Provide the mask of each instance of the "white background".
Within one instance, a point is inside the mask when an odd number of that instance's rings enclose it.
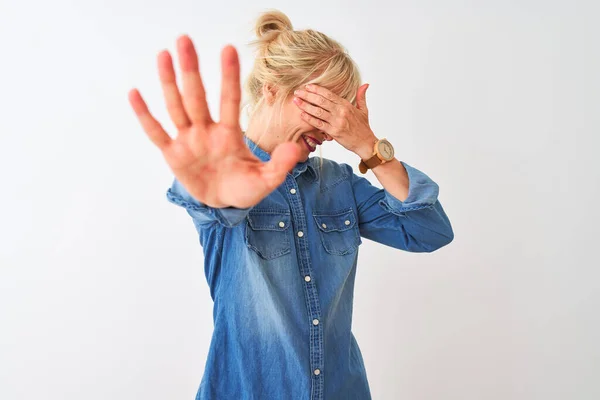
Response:
[[[371,85],[367,95],[373,131],[395,143],[398,157],[428,174],[440,185],[440,199],[454,226],[454,243],[432,254],[408,254],[364,240],[358,268],[353,329],[363,352],[374,399],[449,400],[590,400],[600,398],[600,271],[598,222],[600,105],[599,6],[591,1],[335,1],[187,1],[109,0],[93,2],[59,1],[2,1],[0,7],[0,399],[193,399],[200,381],[212,331],[212,304],[202,268],[202,252],[192,221],[184,210],[167,202],[165,193],[173,178],[161,155],[145,136],[128,105],[127,91],[137,86],[165,127],[171,128],[161,95],[155,57],[163,47],[175,51],[175,39],[188,32],[197,45],[212,112],[217,116],[220,84],[220,49],[229,42],[239,50],[244,79],[252,64],[251,39],[254,19],[264,8],[277,7],[289,15],[296,29],[315,28],[344,44]],[[333,142],[324,145],[322,156],[355,165],[358,159]]]

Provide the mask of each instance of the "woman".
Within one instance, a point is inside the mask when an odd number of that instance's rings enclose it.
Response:
[[[173,140],[153,118],[137,90],[130,91],[130,102],[150,140],[161,150],[176,179],[167,193],[168,200],[185,208],[194,221],[205,256],[205,272],[214,304],[214,331],[197,399],[371,399],[361,352],[351,330],[353,292],[358,250],[363,237],[410,252],[432,252],[453,240],[452,227],[438,200],[438,186],[427,175],[393,157],[393,147],[370,130],[365,94],[368,85],[361,85],[358,69],[339,43],[314,30],[294,31],[288,18],[281,11],[262,13],[256,24],[258,55],[246,85],[253,112],[244,136],[239,124],[240,96],[239,65],[236,50],[230,46],[223,48],[220,122],[211,120],[194,47],[188,36],[179,37],[178,44],[183,90],[178,90],[171,57],[166,50],[158,55],[159,73],[169,113],[179,133]],[[362,172],[371,169],[384,189],[375,188],[364,178],[356,175],[350,166],[318,157],[308,158],[319,144],[333,139],[360,158]]]

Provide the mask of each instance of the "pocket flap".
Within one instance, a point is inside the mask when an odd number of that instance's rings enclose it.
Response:
[[[283,231],[289,228],[291,222],[291,218],[289,212],[279,212],[251,211],[247,217],[250,227],[254,230],[260,230]]]
[[[355,216],[353,211],[354,210],[350,209],[345,211],[333,214],[329,214],[325,215],[321,214],[313,214],[316,222],[320,230],[324,232],[341,231],[345,231],[353,228],[356,222]]]

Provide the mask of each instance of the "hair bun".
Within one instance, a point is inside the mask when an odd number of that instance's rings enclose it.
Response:
[[[255,27],[255,33],[258,38],[264,40],[272,39],[278,34],[283,31],[289,30],[293,30],[292,24],[289,18],[282,12],[277,9],[262,13],[257,19]]]

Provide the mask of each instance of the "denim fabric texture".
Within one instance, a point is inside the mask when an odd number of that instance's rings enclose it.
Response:
[[[351,330],[354,286],[359,246],[364,238],[408,252],[432,252],[454,240],[451,224],[438,199],[439,186],[425,174],[403,162],[410,180],[408,198],[403,202],[355,174],[350,166],[312,156],[307,161],[297,164],[278,188],[256,206],[246,209],[208,207],[192,197],[176,179],[166,193],[169,201],[184,208],[193,220],[204,254],[204,271],[213,301],[213,333],[203,375],[196,399],[225,400],[269,400],[274,399],[297,400],[371,400],[369,384],[360,348]],[[257,157],[265,162],[270,156],[246,137],[247,145]]]

